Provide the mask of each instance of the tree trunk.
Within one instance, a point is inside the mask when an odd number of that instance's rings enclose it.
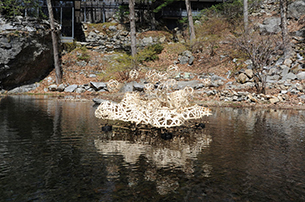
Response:
[[[62,83],[62,73],[59,59],[58,44],[57,38],[55,30],[54,21],[53,12],[51,2],[51,0],[47,0],[47,5],[49,14],[49,18],[51,30],[52,42],[53,48],[54,62],[56,77],[56,84],[58,84]]]
[[[243,10],[244,24],[244,30],[247,35],[248,32],[248,2],[247,0],[243,0]]]
[[[185,1],[187,12],[188,19],[190,31],[190,44],[193,45],[195,41],[196,37],[195,35],[195,31],[193,22],[192,13],[191,5],[189,0],[185,0]]]
[[[287,0],[280,0],[280,8],[281,20],[282,36],[283,46],[284,58],[288,58],[290,53],[290,45],[288,39],[287,21]]]
[[[129,0],[129,4],[130,18],[130,30],[131,46],[131,53],[133,57],[135,57],[137,53],[136,44],[136,35],[135,18],[135,11],[134,7],[135,3],[135,0]]]

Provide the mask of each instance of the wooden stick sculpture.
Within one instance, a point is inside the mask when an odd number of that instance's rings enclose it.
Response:
[[[177,86],[177,81],[173,79],[167,79],[167,73],[162,74],[157,72],[155,70],[148,73],[147,77],[151,83],[145,84],[145,92],[147,96],[143,96],[136,92],[126,92],[120,103],[116,103],[108,101],[102,102],[95,112],[95,116],[102,119],[117,120],[139,124],[149,125],[160,128],[166,128],[180,126],[188,120],[203,118],[201,117],[211,115],[210,109],[196,105],[190,106],[189,99],[193,92],[193,88],[189,87],[185,87],[184,89],[176,91],[173,89]],[[157,88],[154,87],[155,82],[160,82]]]

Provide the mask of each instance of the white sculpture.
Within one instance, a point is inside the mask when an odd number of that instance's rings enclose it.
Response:
[[[168,128],[183,125],[187,120],[196,119],[211,115],[210,109],[196,105],[190,105],[189,100],[193,92],[193,88],[187,87],[181,90],[175,91],[177,81],[173,79],[167,79],[167,73],[162,74],[154,70],[148,72],[145,77],[152,83],[145,84],[145,96],[141,95],[137,92],[126,92],[120,103],[116,103],[108,101],[102,102],[95,112],[97,118],[113,120],[118,120],[140,124],[150,125],[159,128]],[[159,82],[159,86],[155,89],[154,82]]]

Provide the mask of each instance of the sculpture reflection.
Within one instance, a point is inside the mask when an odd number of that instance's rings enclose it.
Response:
[[[143,130],[139,130],[133,131],[114,127],[113,131],[104,132],[99,138],[94,140],[94,144],[99,153],[103,154],[105,157],[122,156],[125,166],[130,171],[128,174],[128,186],[134,186],[138,185],[138,178],[135,174],[140,160],[144,158],[150,165],[143,174],[144,179],[147,181],[155,182],[157,191],[161,195],[167,194],[171,191],[176,190],[179,186],[178,178],[159,171],[169,168],[183,173],[189,178],[193,177],[194,169],[193,161],[196,160],[198,154],[204,151],[210,144],[212,140],[210,135],[204,134],[204,129],[182,127],[180,132],[173,132],[173,138],[170,140],[164,140],[160,138],[160,130],[151,131]],[[111,181],[120,177],[120,168],[114,163],[110,161],[107,164],[107,179]],[[205,177],[208,177],[212,169],[211,165],[206,164],[203,167]]]

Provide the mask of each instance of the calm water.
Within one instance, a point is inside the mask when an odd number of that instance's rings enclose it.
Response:
[[[137,130],[129,130],[126,125],[115,124],[112,132],[103,132],[100,127],[106,124],[94,117],[95,108],[91,102],[77,102],[58,100],[45,97],[16,96],[1,98],[0,103],[0,201],[47,201],[195,201],[305,201],[305,112],[290,110],[264,110],[221,108],[212,108],[213,115],[202,120],[206,125],[205,129],[182,128],[177,132],[172,132],[174,138],[167,140],[162,139],[158,131]]]

